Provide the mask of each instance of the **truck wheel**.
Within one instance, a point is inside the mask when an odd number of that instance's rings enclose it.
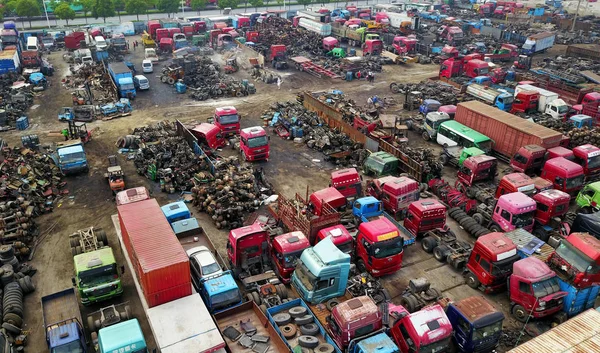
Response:
[[[429,253],[433,252],[435,247],[437,246],[437,242],[435,238],[431,237],[426,237],[421,240],[421,245],[422,249],[428,253]]]
[[[282,326],[280,329],[283,335],[286,339],[294,338],[297,332],[296,326],[293,324],[289,324]]]
[[[480,286],[480,283],[476,276],[473,273],[469,272],[466,276],[466,284],[470,287],[476,289]]]
[[[526,322],[528,318],[529,315],[527,311],[523,306],[519,305],[515,305],[512,309],[512,313],[519,322]]]
[[[472,217],[478,224],[482,225],[484,221],[484,219],[483,215],[479,213],[475,213]]]
[[[447,155],[443,154],[444,155],[440,155],[439,160],[441,164],[445,166],[447,165],[449,161],[449,157]],[[426,134],[426,132],[422,133],[425,134]]]
[[[357,268],[361,273],[366,272],[367,272],[366,266],[363,260],[361,259],[357,261]]]
[[[280,288],[280,295],[281,299],[287,299],[288,297],[288,291],[284,284],[280,284],[276,285]]]
[[[545,242],[548,242],[549,238],[549,235],[547,231],[546,233],[546,230],[540,227],[533,230],[533,235],[537,237],[539,239]]]
[[[316,335],[319,331],[319,327],[314,323],[310,323],[308,324],[302,325],[299,327],[300,331],[303,335]]]
[[[437,299],[442,297],[442,293],[436,288],[429,288],[429,290],[427,292],[428,295]]]
[[[308,314],[300,317],[295,317],[294,322],[298,325],[305,325],[313,322],[314,321],[314,317],[312,315]]]
[[[273,315],[273,319],[278,326],[281,326],[289,324],[291,320],[291,318],[290,314],[286,313],[280,313]]]
[[[288,312],[291,316],[292,318],[296,318],[301,317],[307,315],[308,311],[305,307],[301,306],[296,306],[289,309]]]
[[[335,299],[330,299],[330,300],[326,302],[326,307],[330,312],[334,309],[333,308],[340,304],[339,300]]]
[[[502,232],[501,228],[497,225],[493,224],[495,225],[493,225],[488,229],[492,232]]]
[[[251,291],[252,300],[258,305],[262,304],[261,303],[261,299],[258,293],[258,292],[253,291],[252,293]]]
[[[424,141],[429,141],[430,139],[430,138],[429,134],[425,131],[422,133],[422,137]],[[444,163],[443,163],[444,165],[446,164]]]
[[[464,225],[467,230],[473,226],[479,224],[473,218],[469,217],[468,219],[464,221]]]
[[[434,248],[433,253],[436,260],[442,263],[446,261],[447,256],[450,252],[450,249],[445,245],[441,245]]]
[[[419,303],[418,302],[417,298],[412,295],[413,294],[409,294],[404,296],[400,299],[400,304],[410,313],[412,313],[418,310]]]
[[[75,249],[76,255],[82,254],[82,251],[81,246],[76,246]]]
[[[88,316],[87,319],[87,323],[88,329],[91,333],[92,332],[96,331],[96,328],[94,320],[92,316]]]

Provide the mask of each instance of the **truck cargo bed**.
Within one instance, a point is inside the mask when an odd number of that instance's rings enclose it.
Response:
[[[48,326],[61,322],[75,318],[82,324],[82,320],[79,308],[78,299],[74,289],[70,288],[65,290],[42,297],[41,300],[44,324]]]

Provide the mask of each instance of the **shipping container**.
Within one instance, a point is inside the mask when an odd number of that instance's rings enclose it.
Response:
[[[189,262],[188,257],[155,199],[149,199],[143,201],[117,206],[119,218],[125,244],[130,255],[135,271],[149,306],[153,307],[191,294],[191,282]]]
[[[567,296],[564,299],[563,311],[570,317],[578,314],[590,308],[594,307],[596,299],[600,293],[600,286],[593,286],[581,289],[580,288],[576,288],[571,284],[563,280],[559,277],[560,290],[567,292]]]
[[[508,158],[512,157],[520,147],[527,145],[534,144],[539,145],[547,149],[558,146],[562,138],[562,134],[553,130],[523,119],[512,114],[507,113],[478,101],[469,101],[458,104],[455,119],[456,121],[473,129],[489,137],[494,141],[493,150],[497,153]]]
[[[18,72],[20,69],[20,63],[18,51],[15,49],[7,49],[0,52],[0,74],[4,74],[10,72]]]
[[[555,353],[559,352],[584,353],[596,353],[600,352],[600,312],[593,309],[589,309],[583,313],[522,344],[517,347],[512,349],[507,353]]]
[[[305,29],[316,33],[322,36],[328,36],[331,34],[332,28],[330,24],[313,21],[309,19],[305,18],[300,18],[298,24],[299,22],[299,27],[305,28]]]
[[[600,45],[596,44],[576,44],[572,45],[568,45],[566,55],[574,57],[581,57],[589,59],[596,60],[600,57]]]

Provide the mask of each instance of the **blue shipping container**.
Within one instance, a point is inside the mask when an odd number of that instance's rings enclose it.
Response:
[[[559,278],[560,291],[566,291],[567,295],[564,299],[564,306],[563,310],[567,313],[569,317],[576,315],[590,308],[594,308],[595,301],[600,292],[600,286],[594,286],[582,289],[578,289]]]

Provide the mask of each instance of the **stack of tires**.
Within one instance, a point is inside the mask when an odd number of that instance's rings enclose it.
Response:
[[[490,233],[490,230],[484,227],[474,218],[470,216],[460,208],[455,207],[448,210],[448,215],[453,219],[458,222],[463,229],[476,238],[478,238],[483,235]]]
[[[23,322],[23,316],[24,312],[23,299],[24,294],[19,284],[15,282],[10,282],[4,288],[4,292],[2,304],[2,314],[3,322],[2,327],[8,332],[14,335],[20,335]]]
[[[336,350],[332,345],[325,342],[321,342],[317,336],[321,333],[319,327],[314,321],[314,317],[305,306],[295,306],[286,311],[288,312],[283,311],[273,315],[273,320],[277,325],[285,338],[288,342],[296,338],[302,353],[316,352],[321,353],[332,353]]]

